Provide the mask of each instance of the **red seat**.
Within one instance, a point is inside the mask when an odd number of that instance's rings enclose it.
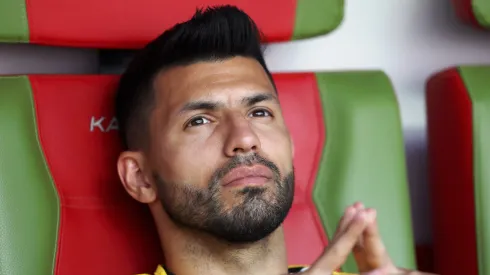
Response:
[[[461,66],[436,73],[427,81],[426,98],[428,120],[429,164],[429,174],[432,206],[434,251],[434,268],[437,273],[446,275],[475,274],[485,275],[490,273],[490,243],[487,235],[490,230],[490,212],[484,194],[488,194],[486,187],[490,185],[490,175],[480,172],[488,170],[488,164],[483,165],[490,154],[490,149],[485,146],[490,139],[488,131],[484,125],[488,124],[484,110],[490,101],[488,97],[490,73],[489,67],[475,67]],[[490,6],[486,0],[452,0],[455,12],[462,21],[477,28],[490,30]]]
[[[490,271],[490,245],[488,235],[490,231],[490,204],[486,198],[490,184],[489,164],[490,160],[490,130],[489,126],[490,112],[490,67],[465,66],[442,71],[431,77],[427,84],[426,101],[427,99],[430,182],[434,236],[434,259],[435,271],[439,274],[449,275],[472,274],[487,275]]]
[[[487,0],[452,0],[453,5],[456,13],[459,18],[464,22],[471,25],[479,28],[490,29],[490,7]]]
[[[130,199],[117,179],[115,163],[120,148],[117,136],[117,121],[113,120],[112,99],[118,76],[12,76],[0,78],[0,265],[7,274],[48,274],[63,275],[132,274],[152,271],[163,259],[154,227],[146,207]],[[321,252],[331,236],[345,207],[358,200],[377,208],[380,215],[380,227],[388,248],[397,264],[408,267],[415,267],[408,190],[406,180],[403,145],[397,103],[388,78],[382,72],[351,72],[347,73],[326,73],[278,74],[274,76],[287,124],[291,131],[295,145],[296,191],[293,207],[284,224],[288,249],[288,259],[291,264],[310,264]],[[351,258],[343,268],[348,271],[356,271]]]
[[[241,8],[251,16],[262,30],[267,41],[283,41],[313,37],[327,33],[335,29],[343,20],[344,0],[322,1],[275,0],[262,1],[258,0],[185,0],[181,1],[139,0],[112,1],[90,0],[3,0],[0,3],[0,41],[66,46],[102,48],[139,48],[155,38],[166,29],[191,17],[197,7],[212,5],[227,4],[235,5]]]

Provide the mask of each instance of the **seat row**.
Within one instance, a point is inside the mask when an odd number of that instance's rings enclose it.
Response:
[[[120,146],[117,134],[118,126],[113,113],[112,98],[118,75],[18,75],[0,76],[0,270],[12,274],[133,274],[154,268],[163,258],[148,210],[127,197],[118,181],[115,165]],[[281,73],[274,76],[285,118],[295,144],[296,194],[293,207],[284,224],[290,264],[309,264],[316,258],[333,234],[344,208],[356,200],[378,209],[381,234],[395,262],[408,268],[416,267],[416,252],[413,237],[403,138],[398,104],[390,79],[382,71],[342,72]],[[428,79],[426,90],[429,146],[430,184],[434,224],[434,266],[438,274],[490,274],[486,256],[490,250],[490,242],[486,236],[490,229],[490,217],[485,196],[490,185],[490,113],[490,66],[463,66],[436,73]],[[207,1],[189,0],[170,3],[156,0],[128,1],[116,7],[111,1],[91,0],[0,0],[0,40],[8,42],[95,48],[139,48],[169,26],[188,17]],[[263,30],[267,41],[272,42],[308,38],[332,32],[343,20],[343,0],[279,1],[256,1],[236,0],[236,4],[249,13]],[[479,0],[454,0],[458,14],[466,21],[484,28],[490,25],[489,14]],[[355,263],[351,257],[343,267],[345,271],[356,272]]]

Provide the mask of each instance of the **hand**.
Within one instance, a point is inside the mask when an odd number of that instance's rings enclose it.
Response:
[[[361,235],[353,249],[354,259],[355,257],[361,275],[431,275],[428,273],[403,269],[396,267],[389,256],[379,233],[376,218],[376,211],[373,209],[367,209],[360,203],[355,203],[354,205],[347,208],[344,215],[344,219],[348,219],[357,215],[360,211],[366,213],[371,217],[370,221]]]
[[[304,274],[307,275],[330,275],[344,263],[350,253],[353,252],[360,271],[362,275],[430,275],[430,274],[417,271],[413,271],[402,269],[395,267],[387,252],[379,234],[376,219],[376,211],[373,209],[367,209],[360,203],[356,203],[346,209],[333,238],[325,249],[323,253],[317,260]]]
[[[307,275],[330,275],[342,265],[359,241],[363,233],[369,225],[373,223],[375,216],[375,212],[363,209],[355,210],[355,213],[345,214],[342,218],[334,235],[328,246],[325,249],[322,255],[315,262],[304,274]]]
[[[395,274],[400,273],[400,269],[396,268],[388,254],[380,236],[376,219],[376,211],[373,209],[366,209],[362,203],[356,203],[355,204],[347,208],[344,215],[347,219],[356,215],[360,211],[367,213],[372,217],[370,222],[360,236],[353,250],[353,254],[358,266],[360,273],[373,272],[383,272],[387,274]]]

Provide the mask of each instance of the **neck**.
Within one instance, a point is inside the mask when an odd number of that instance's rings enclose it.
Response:
[[[283,231],[282,226],[266,238],[258,242],[247,244],[234,244],[216,238],[208,234],[185,228],[179,227],[168,220],[165,222],[157,222],[161,243],[165,258],[165,265],[169,271],[177,275],[192,275],[197,274],[208,275],[251,274],[256,275],[287,274],[287,257]]]

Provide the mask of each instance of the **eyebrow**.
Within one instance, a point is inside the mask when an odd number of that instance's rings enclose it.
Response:
[[[214,101],[198,100],[199,101],[194,101],[186,103],[179,111],[179,115],[180,114],[191,111],[199,110],[203,110],[214,111],[225,106],[225,104],[221,102]],[[276,96],[270,93],[262,93],[249,96],[245,97],[240,100],[241,104],[250,107],[258,103],[266,101],[276,101],[278,104],[278,100]]]
[[[274,101],[278,102],[278,100],[275,95],[274,95],[270,93],[262,93],[258,94],[246,97],[241,100],[243,104],[249,107],[261,102],[266,101]]]

